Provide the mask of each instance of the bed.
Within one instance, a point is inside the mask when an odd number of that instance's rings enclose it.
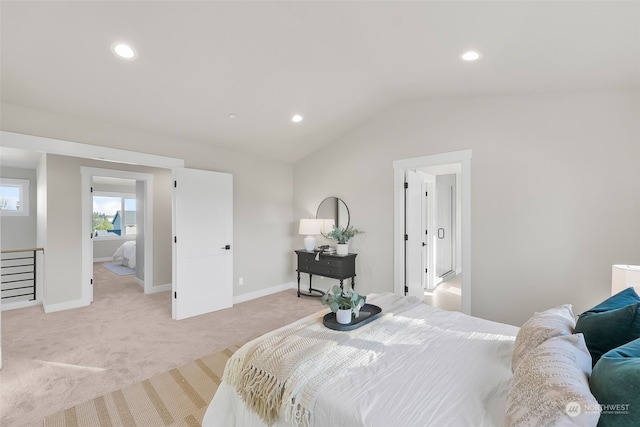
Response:
[[[132,241],[127,241],[120,246],[113,255],[113,259],[116,260],[120,259],[122,264],[132,269],[136,268],[136,240],[130,240]]]
[[[202,426],[464,426],[596,426],[607,405],[600,405],[589,388],[592,365],[591,348],[587,348],[585,334],[577,332],[571,305],[566,304],[535,314],[520,328],[458,313],[440,310],[424,304],[418,298],[383,294],[369,296],[366,301],[382,308],[382,316],[359,328],[346,332],[327,329],[322,322],[325,310],[259,337],[240,348],[227,363],[222,381],[204,415]],[[618,413],[613,414],[615,423],[598,425],[640,425],[640,412],[633,412],[627,404],[623,419]],[[640,410],[640,399],[635,389],[614,402],[632,401],[631,407]],[[634,375],[624,372],[632,388],[637,386],[640,371],[636,365]],[[602,387],[619,391],[623,388],[620,373],[615,384]],[[617,357],[628,357],[630,350],[622,346]],[[640,339],[626,345],[640,352]],[[612,373],[606,372],[599,376],[607,382]],[[620,345],[634,338],[628,336],[615,345]],[[640,296],[635,303],[640,315]],[[609,351],[601,359],[612,358]],[[601,362],[593,370],[595,377]]]

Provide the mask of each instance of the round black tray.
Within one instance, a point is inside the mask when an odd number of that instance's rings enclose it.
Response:
[[[347,324],[341,324],[337,322],[335,313],[332,312],[325,315],[323,319],[323,324],[330,329],[341,331],[349,331],[360,327],[368,323],[378,317],[382,311],[380,307],[370,304],[365,304],[360,310],[358,318],[353,318],[351,322]]]

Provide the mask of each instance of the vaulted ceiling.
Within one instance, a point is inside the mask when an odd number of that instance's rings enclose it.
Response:
[[[609,1],[470,2],[320,1],[158,1],[1,1],[1,102],[94,120],[156,134],[225,147],[287,161],[295,161],[357,126],[369,117],[402,100],[430,97],[452,97],[640,88],[640,3]],[[115,56],[110,47],[115,42],[127,42],[137,50],[137,59],[127,61]],[[483,54],[476,62],[463,62],[458,55],[472,48]],[[295,124],[290,119],[296,113],[305,119]]]

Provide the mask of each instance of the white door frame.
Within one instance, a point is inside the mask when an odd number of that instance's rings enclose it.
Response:
[[[393,161],[394,178],[394,293],[404,295],[404,279],[405,275],[404,266],[405,255],[404,250],[404,182],[405,170],[410,170],[446,164],[461,163],[461,211],[462,219],[461,240],[462,244],[461,255],[462,283],[461,287],[462,311],[467,314],[471,314],[471,169],[472,149],[458,151],[399,160]]]
[[[145,182],[144,206],[144,294],[153,293],[153,174],[111,169],[107,169],[81,166],[82,185],[82,230],[83,234],[82,245],[82,302],[89,305],[93,300],[93,239],[88,237],[93,233],[91,217],[93,211],[91,187],[94,176],[132,179]]]

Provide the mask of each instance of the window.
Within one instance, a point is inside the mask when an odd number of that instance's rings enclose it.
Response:
[[[93,224],[94,236],[99,237],[111,237],[133,235],[137,234],[136,215],[136,202],[135,195],[129,194],[99,193],[94,193],[93,200]]]
[[[29,216],[29,188],[30,180],[18,179],[0,178],[0,214],[4,216]]]

